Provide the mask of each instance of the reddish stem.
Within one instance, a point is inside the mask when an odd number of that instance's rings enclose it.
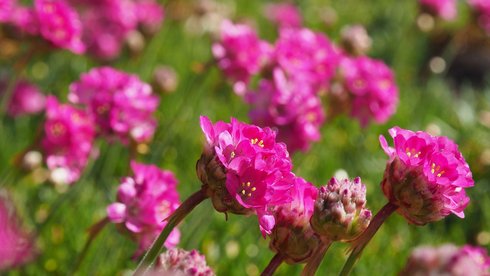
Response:
[[[284,261],[284,257],[279,253],[277,253],[272,259],[268,265],[265,269],[261,274],[261,276],[272,276],[276,270],[282,263]]]

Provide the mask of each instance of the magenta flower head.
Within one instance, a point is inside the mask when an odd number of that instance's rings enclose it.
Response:
[[[152,139],[156,126],[156,121],[153,115],[157,108],[159,103],[159,98],[152,94],[152,90],[150,85],[143,82],[135,75],[130,74],[108,67],[100,67],[91,70],[87,73],[82,75],[79,81],[70,85],[70,92],[68,96],[70,102],[83,105],[87,107],[88,111],[95,119],[100,134],[111,137],[114,137],[124,143],[131,141],[138,143],[146,142]]]
[[[276,134],[269,128],[262,128],[240,122],[233,118],[230,123],[218,122],[214,124],[206,117],[201,116],[201,127],[206,137],[207,142],[200,160],[197,164],[197,173],[208,195],[211,199],[216,210],[220,212],[229,212],[239,214],[247,214],[256,213],[259,218],[259,223],[263,233],[269,233],[274,225],[274,219],[270,210],[275,206],[290,202],[292,198],[290,190],[294,185],[294,175],[291,171],[292,165],[285,145],[276,141]]]
[[[279,26],[279,28],[297,28],[301,27],[302,23],[302,18],[300,12],[296,6],[292,4],[288,3],[275,3],[273,4],[269,4],[265,6],[265,16],[272,22]]]
[[[340,65],[340,74],[343,81],[343,86],[349,96],[349,100],[350,115],[359,120],[362,126],[366,126],[369,122],[373,121],[379,124],[386,122],[395,112],[398,104],[398,90],[391,69],[382,62],[366,57],[360,57],[354,58],[348,57],[344,57]]]
[[[390,202],[398,206],[397,211],[413,224],[420,225],[439,220],[452,213],[461,218],[465,217],[463,211],[470,202],[464,190],[474,185],[470,169],[455,143],[446,137],[435,137],[423,132],[414,132],[395,127],[389,130],[394,142],[394,148],[389,147],[385,138],[380,135],[380,144],[389,157],[383,180],[381,184],[384,193]]]
[[[274,54],[276,63],[285,71],[286,75],[293,77],[304,83],[309,83],[316,92],[320,88],[326,85],[333,76],[340,60],[340,55],[334,45],[327,37],[320,33],[316,33],[306,28],[300,29],[295,29],[287,28],[280,30],[280,38],[276,41]]]
[[[174,248],[176,249],[171,249],[166,252],[161,254],[156,264],[155,275],[183,276],[214,276],[215,274],[212,270],[207,264],[204,256],[200,254],[195,250],[190,251],[186,251],[182,249]]]
[[[472,7],[476,14],[478,23],[485,31],[490,32],[490,2],[489,2],[485,0],[468,0],[468,4]]]
[[[46,120],[44,126],[44,137],[41,144],[48,167],[52,172],[55,182],[69,184],[77,181],[88,162],[92,151],[95,132],[94,124],[89,115],[85,112],[67,104],[60,104],[54,96],[48,96],[46,104]]]
[[[317,248],[320,243],[320,239],[310,227],[309,220],[313,213],[314,203],[317,196],[317,188],[310,183],[301,178],[297,177],[295,180],[295,184],[292,190],[292,202],[278,206],[274,210],[275,225],[270,235],[270,246],[273,251],[280,254],[286,262],[291,264],[305,262],[310,258]]]
[[[244,90],[242,89],[248,82],[251,76],[258,73],[270,54],[271,50],[271,46],[267,42],[261,41],[254,30],[249,26],[242,24],[234,24],[228,20],[224,20],[221,25],[221,35],[219,41],[213,44],[212,49],[213,55],[217,62],[218,66],[231,81],[235,83],[236,93],[243,94]]]
[[[416,275],[449,275],[462,276],[466,275],[485,276],[489,275],[490,262],[490,258],[484,248],[467,245],[459,248],[451,244],[447,244],[438,247],[422,246],[415,248],[412,252],[405,266],[399,275],[401,276]]]
[[[372,215],[371,211],[365,207],[366,203],[366,187],[361,181],[360,177],[357,177],[353,180],[344,179],[340,180],[332,178],[327,185],[320,188],[314,206],[314,212],[310,222],[313,229],[316,233],[328,240],[333,241],[351,241],[361,234],[369,225]]]
[[[441,18],[445,20],[452,20],[456,18],[457,14],[457,0],[418,0],[422,10],[430,14]]]
[[[48,0],[35,0],[34,3],[35,9],[38,19],[40,31],[43,38],[49,41],[58,47],[67,49],[77,54],[81,54],[85,51],[85,47],[82,41],[82,25],[77,12],[64,1]]]
[[[43,94],[37,87],[32,84],[25,81],[19,81],[14,88],[13,93],[8,106],[8,114],[13,117],[31,114],[35,114],[40,112],[44,110],[46,103],[46,98]]]
[[[149,32],[153,33],[157,31],[161,25],[164,19],[164,10],[162,6],[157,1],[153,0],[142,0],[140,1],[135,1],[136,7],[136,12],[139,24],[141,24],[145,30],[149,31]]]
[[[253,123],[263,127],[268,126],[278,130],[278,140],[286,144],[290,153],[299,150],[305,151],[309,149],[311,142],[320,140],[320,128],[323,124],[325,120],[325,113],[321,101],[308,84],[300,81],[293,78],[287,79],[283,71],[276,67],[273,71],[273,80],[262,79],[256,92],[246,94],[246,99],[252,105],[252,109],[249,115]]]
[[[139,244],[139,249],[136,255],[138,255],[146,250],[166,225],[166,219],[180,205],[179,196],[176,187],[178,182],[174,175],[171,171],[161,170],[157,167],[153,165],[145,165],[131,161],[131,168],[134,176],[123,178],[118,190],[117,198],[117,202],[110,204],[107,208],[107,212],[109,220],[118,225],[120,230],[131,235]],[[165,243],[166,248],[172,248],[176,246],[180,238],[180,233],[178,229],[174,229]]]
[[[31,235],[25,232],[20,226],[19,219],[16,215],[12,205],[6,198],[4,195],[0,194],[0,271],[7,270],[24,264],[32,259],[35,253],[34,244]]]
[[[0,0],[0,23],[5,23],[10,21],[11,20],[11,16],[16,6],[17,5],[16,0]]]

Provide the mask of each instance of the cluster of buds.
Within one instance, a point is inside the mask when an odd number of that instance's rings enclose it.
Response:
[[[189,276],[212,276],[216,274],[211,269],[206,262],[205,257],[195,250],[190,251],[186,251],[182,249],[175,248],[168,251],[160,255],[156,264],[156,267],[154,271],[155,275]]]
[[[438,247],[422,246],[415,248],[412,252],[405,266],[399,275],[401,276],[416,275],[469,275],[482,276],[489,275],[490,262],[490,258],[484,248],[474,246],[466,245],[462,247],[457,247],[451,244],[447,244]]]
[[[364,231],[369,224],[372,216],[371,212],[365,208],[366,202],[366,188],[358,176],[352,181],[347,179],[339,180],[332,178],[327,185],[320,188],[319,193],[314,205],[314,212],[310,222],[312,227],[316,233],[330,241],[340,241],[345,242],[353,240]]]

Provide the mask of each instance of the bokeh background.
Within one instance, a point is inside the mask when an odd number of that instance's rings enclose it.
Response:
[[[383,60],[394,70],[400,93],[400,100],[397,112],[385,125],[371,125],[363,129],[358,122],[346,116],[340,116],[322,127],[322,138],[307,152],[293,155],[294,172],[320,187],[341,169],[351,177],[360,176],[367,187],[369,208],[376,213],[386,202],[379,186],[387,159],[378,142],[378,135],[388,135],[387,130],[394,125],[413,130],[423,130],[450,137],[458,143],[474,174],[475,187],[469,190],[470,202],[464,221],[452,215],[441,221],[422,227],[411,226],[398,215],[391,216],[368,246],[354,270],[353,275],[365,275],[375,272],[381,275],[394,275],[401,269],[413,247],[424,244],[435,245],[450,242],[460,245],[467,243],[490,247],[490,82],[485,77],[485,65],[477,72],[469,72],[477,65],[457,64],[458,54],[469,45],[485,45],[490,38],[483,35],[470,36],[474,28],[469,8],[461,0],[458,18],[452,22],[436,22],[435,30],[429,32],[421,31],[417,1],[378,0],[374,1],[347,0],[337,1],[303,0],[297,2],[306,27],[326,34],[336,42],[342,27],[351,24],[363,24],[374,41],[369,56]],[[245,21],[256,27],[260,37],[273,42],[277,36],[277,28],[263,16],[264,1],[213,1],[203,10],[201,1],[168,0],[160,2],[165,6],[166,18],[160,31],[147,40],[142,51],[125,50],[121,56],[107,64],[62,50],[28,58],[25,74],[42,89],[65,100],[69,84],[92,67],[104,64],[139,75],[144,81],[152,82],[154,68],[163,64],[173,67],[180,78],[175,93],[161,95],[161,103],[157,113],[158,129],[153,141],[137,160],[174,171],[179,181],[178,189],[183,200],[201,186],[195,174],[195,164],[201,153],[204,139],[199,126],[199,115],[205,115],[214,120],[228,120],[232,116],[248,123],[248,108],[232,90],[217,67],[212,64],[211,46],[218,21],[222,18]],[[99,158],[89,164],[80,181],[67,189],[60,189],[46,182],[37,181],[36,175],[19,171],[15,166],[16,156],[36,139],[36,130],[43,121],[43,115],[12,119],[3,115],[0,119],[0,187],[8,191],[26,228],[36,233],[39,253],[32,263],[6,273],[10,275],[65,275],[71,271],[87,237],[87,229],[105,216],[105,206],[114,201],[119,179],[127,174],[130,155],[128,149],[117,143],[99,142]],[[206,200],[179,226],[182,234],[180,248],[201,250],[218,275],[258,275],[274,255],[260,234],[256,218],[219,214]],[[138,263],[130,259],[137,246],[109,224],[95,240],[78,272],[79,275],[125,275]],[[346,259],[346,244],[335,243],[329,250],[319,270],[320,275],[337,275]],[[277,275],[299,275],[302,266],[281,265]],[[4,55],[0,60],[1,72],[10,73],[16,61]],[[485,63],[485,49],[471,56],[471,52],[465,58]],[[20,53],[25,50],[22,45],[18,45]]]

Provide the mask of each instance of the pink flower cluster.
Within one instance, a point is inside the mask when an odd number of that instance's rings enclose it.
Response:
[[[454,20],[457,15],[457,0],[419,0],[419,3],[423,10],[425,10],[429,13],[445,20]]]
[[[31,114],[35,114],[40,112],[44,110],[46,103],[46,98],[42,92],[34,85],[26,81],[19,81],[13,89],[13,93],[10,99],[8,107],[8,114],[13,117]],[[0,89],[3,89],[4,87],[0,85]]]
[[[289,155],[284,144],[276,142],[276,133],[269,128],[262,128],[240,122],[233,118],[230,123],[218,122],[214,124],[206,117],[201,116],[201,127],[206,137],[208,145],[212,150],[221,167],[225,169],[226,177],[225,187],[231,198],[247,209],[253,210],[258,215],[260,227],[263,232],[269,233],[274,226],[275,222],[270,210],[275,206],[290,202],[292,199],[290,189],[294,186],[295,176],[291,171],[292,165]]]
[[[98,132],[102,134],[110,137],[114,136],[124,143],[131,141],[139,143],[150,141],[156,129],[156,121],[153,115],[159,104],[159,98],[152,94],[152,90],[151,86],[143,82],[135,75],[130,74],[108,67],[95,68],[81,76],[80,80],[70,85],[69,101],[74,104],[79,104],[83,105],[87,108],[88,112],[94,119],[98,128]]]
[[[382,184],[382,188],[385,195],[390,201],[399,207],[398,211],[411,223],[420,225],[439,220],[452,213],[462,218],[464,217],[463,211],[470,202],[464,190],[474,185],[470,169],[455,143],[446,137],[435,137],[423,132],[414,132],[395,127],[389,131],[394,141],[394,148],[388,146],[386,139],[380,135],[380,142],[389,159]]]
[[[10,203],[1,196],[0,197],[0,271],[7,270],[25,263],[31,260],[34,254],[34,244],[29,234],[28,234],[20,227],[19,218],[15,216],[15,212]]]
[[[139,244],[139,249],[136,255],[138,255],[146,250],[166,225],[166,218],[176,210],[180,203],[178,194],[176,188],[178,182],[171,171],[161,170],[157,167],[153,165],[145,165],[131,161],[131,168],[134,176],[124,178],[121,183],[118,189],[117,202],[110,204],[107,208],[108,217],[110,221],[121,226],[123,231],[129,233]],[[165,243],[166,248],[173,248],[178,244],[180,237],[180,233],[178,229],[174,229]]]
[[[490,258],[484,248],[467,245],[459,248],[451,244],[448,244],[437,247],[421,246],[413,250],[406,265],[400,273],[400,276],[417,275],[455,275],[459,276],[468,275],[482,276],[489,275],[490,262]]]
[[[275,3],[271,4],[267,4],[264,11],[267,18],[271,21],[279,26],[279,28],[297,28],[301,27],[302,23],[302,17],[298,9],[295,5],[288,3]]]
[[[365,56],[357,57],[351,57],[345,56],[341,61],[340,65],[341,93],[348,98],[347,103],[349,110],[351,116],[358,119],[362,126],[365,126],[373,120],[380,124],[385,122],[395,113],[398,102],[398,89],[396,85],[393,73],[389,67],[381,61],[375,60]]]
[[[92,54],[101,58],[113,58],[118,55],[127,37],[131,32],[136,31],[139,25],[152,30],[156,30],[163,20],[164,14],[163,8],[154,0],[104,0],[100,1],[88,0],[35,0],[32,8],[19,5],[13,0],[0,0],[0,22],[9,23],[22,31],[32,35],[39,35],[57,47],[67,49],[77,54],[82,54],[87,50]]]
[[[46,162],[49,169],[56,174],[60,181],[66,184],[70,184],[78,180],[89,159],[92,149],[95,131],[93,122],[90,117],[85,111],[78,109],[66,104],[60,104],[55,97],[51,96],[47,98],[46,109],[46,120],[44,126],[44,136],[41,142],[42,147],[46,156]]]
[[[488,32],[490,32],[490,2],[486,0],[468,0],[468,4],[474,9],[477,15],[478,19],[478,21],[481,27]]]
[[[186,276],[212,276],[216,274],[211,269],[206,262],[205,257],[195,250],[189,251],[191,252],[180,249],[171,249],[166,252],[160,255],[155,268],[155,275],[159,275]]]

